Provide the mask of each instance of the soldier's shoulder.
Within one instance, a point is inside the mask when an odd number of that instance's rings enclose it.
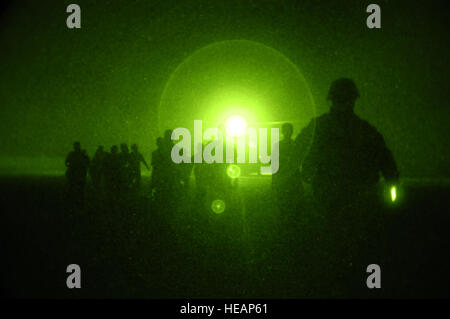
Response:
[[[364,134],[365,136],[369,136],[373,139],[379,141],[380,141],[384,140],[382,135],[375,126],[368,122],[367,120],[359,118],[360,125],[361,129],[361,134]]]
[[[336,117],[334,114],[330,113],[326,113],[312,119],[308,126],[309,126],[310,130],[312,130],[316,132],[326,130],[331,127],[335,127],[336,125]]]
[[[365,129],[378,133],[378,131],[376,127],[366,120],[359,117],[358,118],[361,124]]]
[[[331,118],[329,114],[330,113],[326,113],[315,117],[313,117],[304,128],[305,130],[312,129],[320,125],[324,125],[324,124],[329,122]]]
[[[328,112],[329,113],[325,113],[319,116],[314,119],[312,119],[312,122],[315,122],[316,127],[326,126],[327,125],[336,121],[336,115],[332,113]]]
[[[330,113],[326,113],[322,114],[312,119],[311,122],[317,122],[315,123],[319,122],[330,121],[328,120],[332,119],[332,114]]]

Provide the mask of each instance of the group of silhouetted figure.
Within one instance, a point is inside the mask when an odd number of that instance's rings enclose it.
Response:
[[[133,143],[131,153],[126,143],[120,144],[120,153],[117,145],[112,146],[109,153],[105,151],[103,145],[98,147],[92,159],[90,159],[86,151],[81,149],[81,144],[75,141],[73,151],[69,153],[66,159],[65,164],[67,168],[66,172],[69,188],[69,193],[72,198],[82,201],[84,196],[84,192],[87,176],[91,177],[92,182],[94,189],[105,189],[109,194],[114,195],[140,189],[141,183],[141,162],[149,169],[148,165],[143,156],[138,150],[138,146]]]
[[[152,165],[151,187],[152,198],[159,207],[163,206],[170,214],[181,199],[186,195],[189,188],[191,175],[193,174],[195,178],[196,192],[197,198],[204,199],[207,193],[213,190],[220,193],[219,197],[223,196],[230,190],[231,182],[226,174],[227,164],[221,163],[194,163],[194,154],[191,158],[191,163],[174,163],[172,159],[172,152],[175,146],[172,140],[172,130],[169,129],[164,132],[164,136],[156,138],[156,144],[157,148],[152,153],[151,165]],[[209,141],[204,142],[206,145]]]
[[[381,174],[386,181],[394,183],[398,178],[398,173],[394,159],[381,134],[372,126],[357,116],[353,109],[359,93],[352,79],[343,78],[333,82],[329,91],[328,98],[331,102],[330,112],[315,118],[293,139],[293,125],[286,122],[282,127],[283,138],[279,143],[279,171],[271,177],[274,199],[280,207],[285,206],[301,193],[303,182],[311,185],[315,197],[325,204],[334,205],[351,201],[373,191]],[[120,152],[117,144],[111,147],[110,152],[106,152],[100,145],[91,160],[78,142],[74,142],[74,149],[66,158],[67,176],[70,194],[82,197],[87,175],[91,177],[93,186],[97,189],[103,188],[109,193],[114,195],[139,190],[141,185],[141,163],[149,168],[137,145],[133,144],[130,152],[126,143],[120,144]],[[226,175],[226,165],[217,163],[207,164],[174,163],[170,157],[174,144],[171,138],[172,130],[166,130],[164,136],[156,139],[156,149],[152,154],[151,164],[152,168],[151,189],[153,195],[168,203],[173,200],[172,195],[177,194],[188,185],[190,176],[193,170],[199,193],[204,193],[208,185],[222,186],[225,191],[230,184]]]
[[[303,214],[296,204],[303,195],[303,187],[307,184],[311,186],[313,197],[326,213],[324,220],[326,239],[321,243],[321,247],[334,247],[323,256],[333,263],[337,260],[344,269],[355,264],[356,246],[373,241],[368,229],[378,232],[373,218],[377,213],[372,200],[382,176],[388,185],[397,183],[399,175],[394,159],[381,134],[366,121],[358,117],[354,112],[355,103],[360,94],[352,79],[342,78],[332,82],[328,95],[331,105],[329,112],[314,119],[293,139],[293,124],[287,123],[281,126],[283,138],[279,143],[279,171],[272,176],[272,200],[280,211],[289,211],[295,214]],[[141,164],[148,166],[135,143],[130,153],[127,144],[121,144],[119,153],[118,146],[112,146],[108,154],[100,145],[91,161],[79,142],[75,142],[73,151],[66,158],[67,176],[70,195],[82,199],[87,175],[91,177],[93,186],[98,189],[103,189],[113,197],[139,190],[141,183]],[[194,173],[197,192],[201,197],[213,189],[222,193],[219,197],[225,196],[232,184],[226,173],[227,165],[222,163],[200,164],[183,163],[175,164],[170,156],[174,146],[172,139],[172,130],[167,130],[163,137],[156,138],[156,149],[152,153],[151,195],[167,213],[173,212],[183,191],[188,186],[191,173]]]
[[[92,159],[88,156],[86,151],[81,148],[80,142],[75,142],[73,151],[69,153],[66,159],[66,175],[68,182],[68,193],[70,198],[77,202],[84,203],[84,194],[87,177],[90,176],[94,190],[104,190],[110,199],[116,199],[126,194],[139,192],[141,185],[141,164],[150,169],[142,154],[138,150],[137,144],[133,144],[131,153],[126,143],[120,144],[120,153],[116,145],[112,146],[109,153],[105,151],[103,146],[98,147]],[[167,210],[174,209],[174,199],[180,199],[180,195],[188,188],[190,177],[193,171],[195,177],[198,193],[203,198],[210,188],[218,189],[223,195],[231,184],[226,175],[226,164],[212,163],[193,164],[189,163],[174,164],[171,155],[174,144],[171,138],[173,130],[167,129],[162,137],[156,138],[156,149],[152,152],[151,161],[152,170],[150,186],[151,197],[158,204]]]

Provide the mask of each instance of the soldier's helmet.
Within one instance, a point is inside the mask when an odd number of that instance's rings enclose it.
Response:
[[[357,88],[353,80],[348,78],[341,78],[336,80],[331,84],[328,95],[328,99],[336,103],[344,103],[353,102],[360,96]]]

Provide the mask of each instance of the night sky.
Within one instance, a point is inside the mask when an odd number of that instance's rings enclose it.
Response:
[[[23,158],[54,158],[59,160],[63,169],[63,159],[75,140],[79,140],[91,155],[99,143],[108,146],[125,142],[138,142],[148,158],[158,134],[158,114],[166,111],[158,108],[165,85],[176,67],[196,51],[215,42],[240,39],[261,43],[278,51],[297,65],[310,88],[319,114],[326,112],[329,107],[326,97],[330,82],[342,76],[354,78],[362,96],[357,103],[356,113],[378,128],[394,153],[402,177],[450,177],[448,128],[450,123],[449,109],[450,91],[448,34],[450,17],[445,1],[376,1],[382,11],[382,29],[368,29],[366,25],[366,6],[374,1],[260,1],[240,0],[218,1],[79,0],[75,1],[15,1],[4,8],[0,24],[1,68],[0,79],[1,121],[0,165],[23,165]],[[82,28],[70,30],[66,25],[66,6],[74,2],[81,6]]]

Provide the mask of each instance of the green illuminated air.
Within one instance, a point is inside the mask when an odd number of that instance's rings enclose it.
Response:
[[[209,127],[217,127],[223,123],[228,134],[234,136],[242,135],[246,127],[265,126],[270,122],[292,121],[297,132],[304,127],[315,114],[314,102],[308,85],[296,65],[280,52],[260,43],[244,40],[232,40],[213,43],[194,52],[183,61],[172,73],[163,91],[160,102],[158,113],[159,119],[159,128],[161,132],[166,128],[184,127],[193,130],[194,120],[203,120],[203,130]]]

